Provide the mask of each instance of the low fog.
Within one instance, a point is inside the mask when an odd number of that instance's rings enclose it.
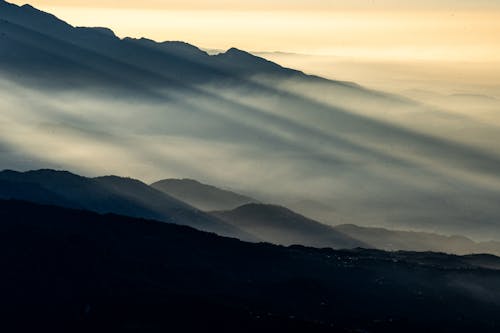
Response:
[[[149,182],[167,178],[191,178],[251,195],[261,200],[284,205],[331,225],[347,223],[464,235],[480,240],[500,239],[498,224],[500,211],[497,207],[500,190],[498,171],[500,160],[498,123],[470,113],[450,112],[456,107],[452,98],[445,107],[371,91],[354,85],[321,81],[307,84],[285,79],[277,82],[265,77],[255,77],[252,85],[241,88],[205,85],[177,92],[156,90],[158,98],[126,97],[92,91],[30,89],[5,80],[0,82],[0,127],[0,168],[22,170],[41,168],[65,169],[88,176],[111,174],[134,177]],[[481,108],[476,98],[460,96],[463,100],[460,107]]]
[[[468,58],[460,60],[455,58],[419,58],[419,54],[415,53],[412,58],[389,55],[378,58],[363,55],[355,56],[328,54],[307,54],[280,52],[252,52],[255,54],[288,67],[298,69],[312,75],[317,75],[335,80],[342,80],[356,82],[371,88],[412,97],[414,93],[425,92],[435,95],[449,96],[456,94],[463,94],[484,95],[500,99],[500,84],[498,78],[500,74],[500,59],[474,59]]]

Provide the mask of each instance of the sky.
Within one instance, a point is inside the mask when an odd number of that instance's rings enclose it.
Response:
[[[500,1],[459,1],[443,0],[437,1],[375,0],[343,0],[339,1],[317,0],[256,1],[228,0],[145,0],[141,1],[89,0],[31,0],[32,5],[49,11],[76,25],[91,25],[108,26],[121,36],[147,36],[156,40],[184,40],[203,47],[226,49],[233,46],[256,51],[283,51],[313,54],[383,58],[393,58],[410,57],[418,59],[487,60],[498,60],[500,52]],[[27,0],[13,1],[21,5]]]
[[[33,0],[29,3],[36,7],[50,12],[76,26],[105,26],[113,29],[118,36],[147,37],[158,41],[182,40],[207,49],[225,50],[231,47],[257,52],[277,51],[309,55],[317,58],[283,57],[268,55],[271,59],[313,74],[357,82],[378,88],[394,91],[387,83],[398,81],[399,86],[402,77],[413,81],[405,89],[420,89],[429,84],[429,72],[433,77],[443,69],[441,81],[448,86],[446,93],[454,92],[469,83],[471,92],[491,94],[500,87],[497,79],[499,72],[491,69],[500,67],[500,0],[443,0],[437,1],[375,0],[200,0]],[[407,65],[409,70],[401,72],[401,65]],[[22,5],[26,0],[14,1]],[[398,67],[386,65],[394,62]]]

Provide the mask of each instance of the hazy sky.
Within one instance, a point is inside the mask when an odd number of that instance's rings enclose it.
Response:
[[[145,0],[139,1],[125,0],[32,0],[31,4],[55,14],[75,25],[111,27],[119,36],[145,36],[158,40],[184,40],[203,47],[225,49],[234,46],[249,50],[262,51],[273,50],[379,59],[394,59],[409,58],[422,60],[437,59],[480,61],[491,61],[500,59],[500,0],[442,0],[438,1],[376,0],[281,0],[277,1],[261,0]],[[13,1],[21,5],[27,0]]]

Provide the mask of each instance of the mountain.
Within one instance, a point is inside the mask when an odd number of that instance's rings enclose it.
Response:
[[[285,207],[253,203],[254,199],[191,180],[164,180],[149,186],[138,180],[114,176],[87,178],[63,171],[39,170],[23,173],[8,171],[0,172],[0,199],[14,199],[43,204],[90,210],[103,213],[115,213],[135,217],[150,218],[172,223],[191,226],[203,230],[251,241],[265,241],[277,244],[340,248],[369,248],[392,251],[431,251],[464,255],[478,253],[500,254],[500,244],[496,242],[475,242],[465,237],[459,236],[448,237],[435,234],[391,230],[380,228],[371,228],[349,225],[329,226],[295,213]],[[235,209],[228,211],[216,211],[208,214],[197,209],[207,210],[211,207],[230,207],[241,202],[245,204]]]
[[[140,181],[132,179],[113,176],[102,177],[94,178],[98,183],[103,185],[110,191],[132,202],[140,204],[142,206],[147,207],[153,211],[161,213],[168,217],[170,223],[189,225],[198,229],[217,233],[223,235],[236,236],[243,239],[250,240],[255,240],[255,238],[249,237],[238,229],[224,223],[220,220],[215,218],[197,209],[182,201],[178,200],[151,187]]]
[[[234,192],[218,188],[217,187],[201,183],[195,180],[187,179],[168,179],[155,182],[150,186],[180,200],[186,202],[195,207],[204,211],[225,210],[230,210],[249,203],[255,203],[258,201],[251,198]]]
[[[0,180],[0,199],[12,199],[23,200],[43,204],[58,205],[68,207],[79,208],[80,206],[76,203],[67,200],[62,196],[50,191],[35,183],[3,180]]]
[[[370,247],[390,251],[396,251],[400,250],[407,251],[428,251],[459,254],[489,253],[491,254],[500,255],[500,242],[475,242],[467,237],[459,236],[446,236],[430,233],[389,230],[382,228],[376,228],[362,227],[354,225],[341,225],[333,227],[335,230],[362,242]]]
[[[331,227],[307,218],[292,211],[284,207],[272,205],[258,204],[247,204],[231,211],[213,212],[213,215],[261,239],[271,243],[285,245],[300,245],[318,247],[345,248],[366,247],[370,246],[358,240],[338,231]]]
[[[8,72],[31,71],[30,75],[37,74],[54,79],[69,73],[77,74],[76,80],[71,79],[71,83],[88,85],[92,84],[109,85],[125,88],[148,89],[154,86],[174,87],[174,85],[207,82],[218,79],[228,79],[263,72],[283,76],[301,76],[300,72],[287,69],[261,58],[254,57],[248,53],[233,48],[224,53],[214,56],[210,56],[196,47],[183,42],[168,42],[158,43],[144,38],[140,39],[126,38],[122,40],[115,36],[111,30],[103,28],[74,27],[52,15],[39,10],[29,5],[19,6],[3,2],[1,6],[0,19],[1,46],[0,50],[1,70]]]
[[[249,240],[255,240],[243,232],[183,202],[173,198],[137,180],[113,176],[94,178],[82,177],[65,171],[45,170],[31,171],[22,173],[8,170],[0,172],[0,181],[9,183],[10,187],[2,187],[0,194],[2,198],[23,200],[74,208],[80,208],[102,213],[113,213],[137,217],[155,219],[171,223],[182,224],[208,231]]]
[[[11,201],[0,200],[0,256],[3,272],[0,276],[2,329],[8,331],[28,331],[46,326],[53,332],[88,332],[92,331],[149,332],[171,331],[264,332],[278,331],[297,332],[479,332],[498,332],[500,304],[500,271],[482,266],[500,263],[500,258],[477,256],[461,257],[429,253],[389,253],[371,250],[339,251],[297,247],[286,248],[267,244],[252,244],[201,232],[188,227],[112,215],[104,215],[83,211]]]
[[[272,243],[284,245],[300,245],[318,247],[326,247],[352,249],[357,247],[390,251],[414,251],[427,252],[427,251],[462,255],[487,253],[488,254],[500,255],[500,243],[495,241],[481,242],[476,242],[464,236],[447,236],[426,232],[418,232],[394,230],[382,228],[364,227],[350,224],[330,226],[301,215],[281,206],[258,204],[247,204],[230,211],[222,211],[212,212],[213,215],[253,235],[258,238]],[[307,203],[309,207],[313,203]]]
[[[457,114],[398,96],[371,90],[353,83],[327,80],[289,69],[234,48],[213,57],[194,46],[179,42],[157,42],[145,39],[119,38],[104,27],[76,27],[27,5],[19,7],[2,1],[0,11],[0,86],[1,114],[0,153],[1,169],[26,170],[44,168],[76,170],[80,173],[110,172],[153,181],[167,174],[218,183],[224,180],[254,196],[289,207],[288,202],[300,203],[294,210],[330,225],[349,224],[456,234],[483,240],[500,238],[498,200],[500,193],[498,129],[494,122],[471,119],[472,112]],[[497,119],[488,107],[486,119]]]

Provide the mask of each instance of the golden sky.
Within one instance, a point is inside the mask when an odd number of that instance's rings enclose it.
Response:
[[[291,9],[302,10],[325,10],[346,8],[369,9],[381,9],[385,10],[398,9],[443,9],[448,10],[471,9],[483,9],[500,8],[500,4],[495,0],[421,0],[417,1],[411,0],[254,0],[250,1],[246,0],[146,0],[139,1],[135,0],[34,0],[30,4],[48,6],[83,7],[97,8],[95,7],[122,8],[139,8],[205,10],[219,9],[226,10],[287,10]],[[10,1],[19,4],[27,3],[22,1]]]
[[[226,49],[232,46],[255,51],[284,51],[378,59],[393,59],[410,58],[420,60],[437,60],[441,59],[473,61],[485,61],[500,60],[500,1],[463,0],[417,1],[395,0],[343,0],[339,1],[317,0],[162,0],[144,0],[140,1],[124,0],[31,0],[31,5],[53,13],[72,24],[80,26],[106,26],[112,28],[119,36],[148,37],[157,40],[183,40],[205,48]],[[12,1],[23,5],[24,1]]]

